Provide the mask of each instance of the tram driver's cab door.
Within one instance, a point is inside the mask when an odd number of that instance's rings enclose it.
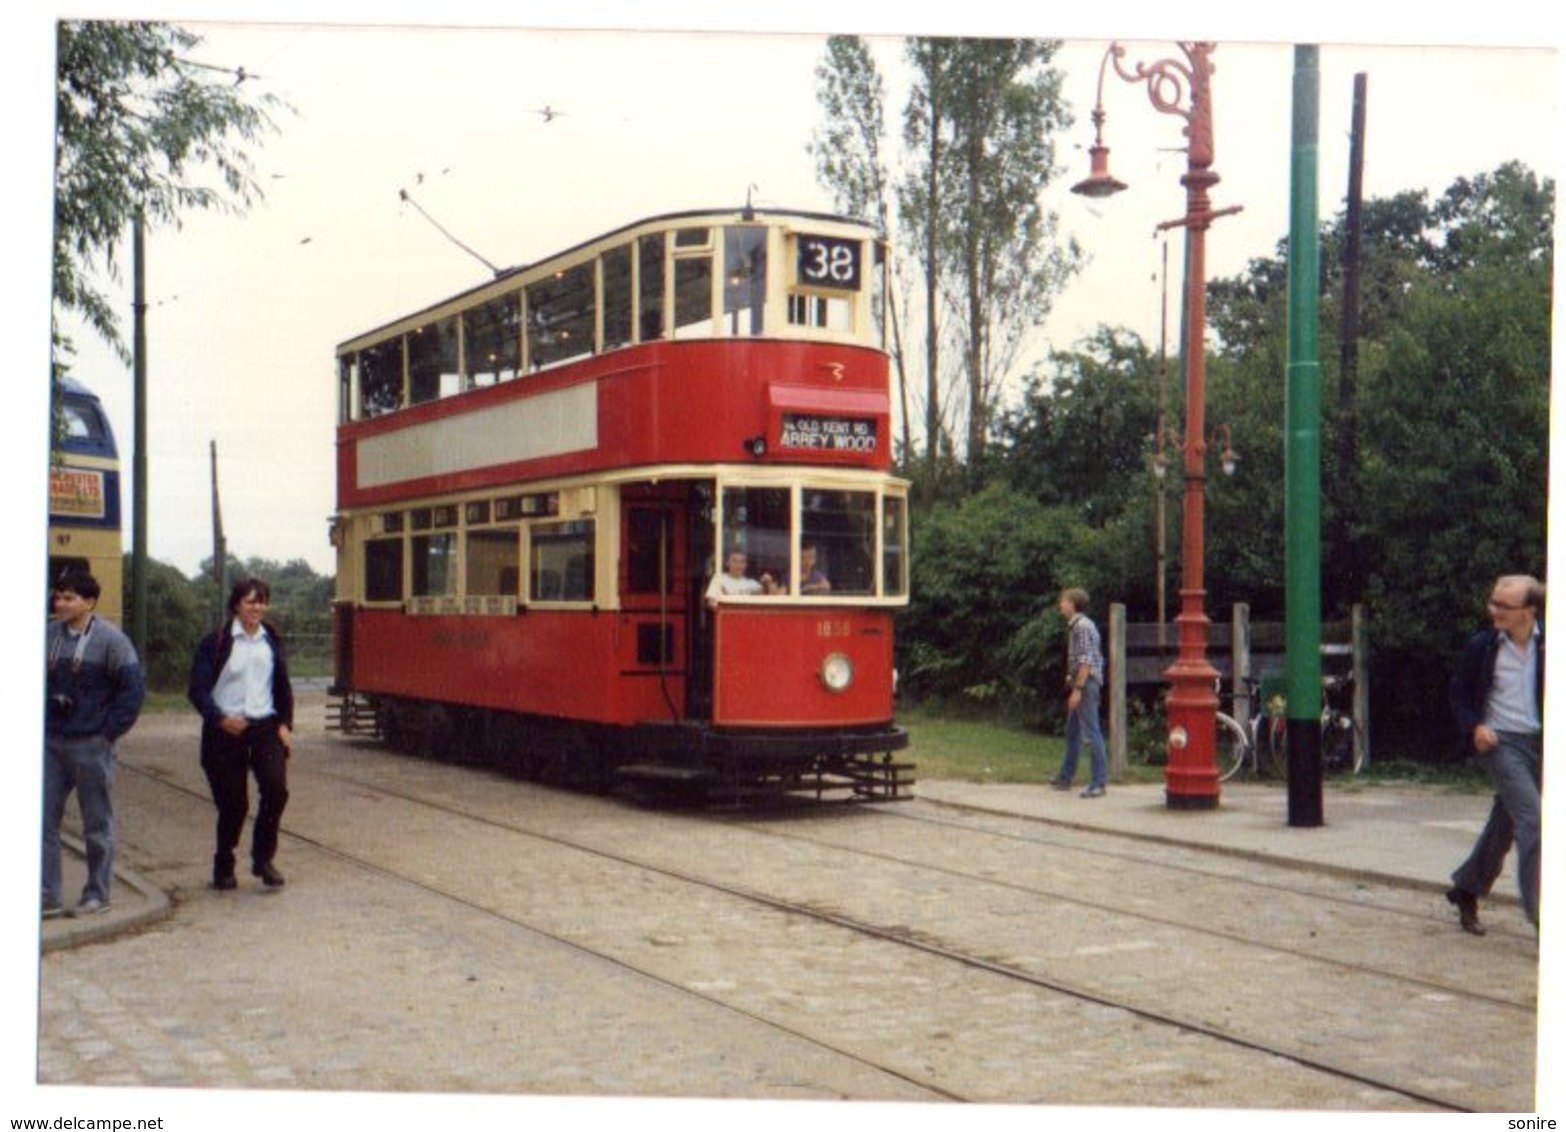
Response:
[[[696,543],[704,521],[710,528],[710,511],[689,484],[666,483],[630,485],[622,491],[622,556],[620,576],[620,606],[626,630],[622,635],[622,671],[650,677],[657,686],[656,707],[649,715],[660,718],[701,717],[701,705],[711,699],[701,694],[704,648],[697,623],[702,611],[699,586],[690,578],[701,573],[707,555]],[[706,515],[705,520],[691,516],[692,510]]]

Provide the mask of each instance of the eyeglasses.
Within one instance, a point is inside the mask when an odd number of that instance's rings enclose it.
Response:
[[[1489,608],[1500,611],[1513,612],[1527,608],[1526,604],[1513,604],[1504,602],[1491,598],[1487,603]]]

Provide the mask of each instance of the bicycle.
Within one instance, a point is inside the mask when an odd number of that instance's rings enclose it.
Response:
[[[1323,677],[1323,702],[1321,751],[1324,769],[1328,772],[1358,774],[1363,770],[1367,746],[1352,714],[1353,674],[1345,673],[1340,675],[1331,675]]]
[[[1251,717],[1248,729],[1232,716],[1219,712],[1215,751],[1220,781],[1229,781],[1249,759],[1254,774],[1263,774],[1262,753],[1266,753],[1266,771],[1281,778],[1288,774],[1286,702],[1282,694],[1274,694]],[[1322,676],[1321,755],[1323,769],[1329,773],[1360,773],[1364,765],[1366,745],[1347,705],[1352,703],[1353,677],[1348,673]],[[1251,705],[1259,704],[1259,682],[1250,675],[1243,679]]]
[[[1285,740],[1286,735],[1285,704],[1283,695],[1274,694],[1262,705],[1258,680],[1253,676],[1246,676],[1243,680],[1251,710],[1248,726],[1240,723],[1234,716],[1221,712],[1216,713],[1215,757],[1220,781],[1227,781],[1235,776],[1249,759],[1253,774],[1260,776],[1264,771],[1261,755],[1266,754],[1266,773],[1282,777],[1287,771]]]

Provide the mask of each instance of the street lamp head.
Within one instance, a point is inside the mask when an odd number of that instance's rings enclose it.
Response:
[[[1091,165],[1089,176],[1073,186],[1071,192],[1095,199],[1108,197],[1127,188],[1126,184],[1113,177],[1108,170],[1108,147],[1098,142],[1089,148]]]
[[[1220,464],[1225,475],[1232,477],[1235,473],[1239,457],[1233,446],[1231,427],[1228,423],[1219,424],[1213,431],[1209,443],[1216,443],[1221,435],[1223,442],[1223,449],[1220,455]]]

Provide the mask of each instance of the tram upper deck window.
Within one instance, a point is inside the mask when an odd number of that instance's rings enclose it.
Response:
[[[553,277],[533,284],[527,289],[528,357],[530,367],[536,370],[593,353],[595,328],[595,275],[593,263],[588,263],[565,269]]]
[[[766,258],[767,232],[765,228],[751,226],[741,227],[736,226],[724,229],[724,300],[723,309],[727,332],[733,336],[755,336],[763,333],[766,290],[767,263]]]
[[[407,336],[409,400],[411,404],[418,404],[460,392],[461,380],[458,371],[458,338],[456,317],[449,317],[418,328]]]
[[[359,377],[360,419],[366,419],[396,410],[402,405],[403,372],[402,341],[399,336],[360,350],[358,354]]]
[[[359,369],[356,355],[349,353],[338,358],[339,385],[338,422],[345,423],[354,419],[358,404],[358,391]]]
[[[608,350],[628,345],[632,340],[633,326],[632,258],[631,245],[627,245],[606,251],[601,257],[600,266],[602,286],[603,349]]]
[[[789,296],[788,307],[788,317],[791,325],[830,330],[847,333],[853,328],[851,303],[847,299],[798,294]]]
[[[61,419],[65,440],[76,442],[101,442],[106,432],[102,419],[97,409],[90,403],[68,398],[61,403]]]
[[[516,378],[521,370],[521,319],[520,292],[492,299],[463,313],[465,383],[467,388],[487,386]]]
[[[714,272],[710,228],[679,229],[675,234],[674,291],[674,333],[677,338],[704,337],[713,334],[713,294]]]
[[[641,237],[637,243],[637,284],[639,335],[639,341],[652,341],[664,338],[665,289],[664,269],[665,261],[665,238],[663,233]]]
[[[862,243],[858,240],[802,232],[794,241],[792,290],[788,302],[788,318],[791,325],[848,333],[854,330],[854,301],[862,287]]]
[[[537,524],[531,529],[530,598],[534,601],[592,601],[594,596],[594,523],[590,519],[566,522]]]

